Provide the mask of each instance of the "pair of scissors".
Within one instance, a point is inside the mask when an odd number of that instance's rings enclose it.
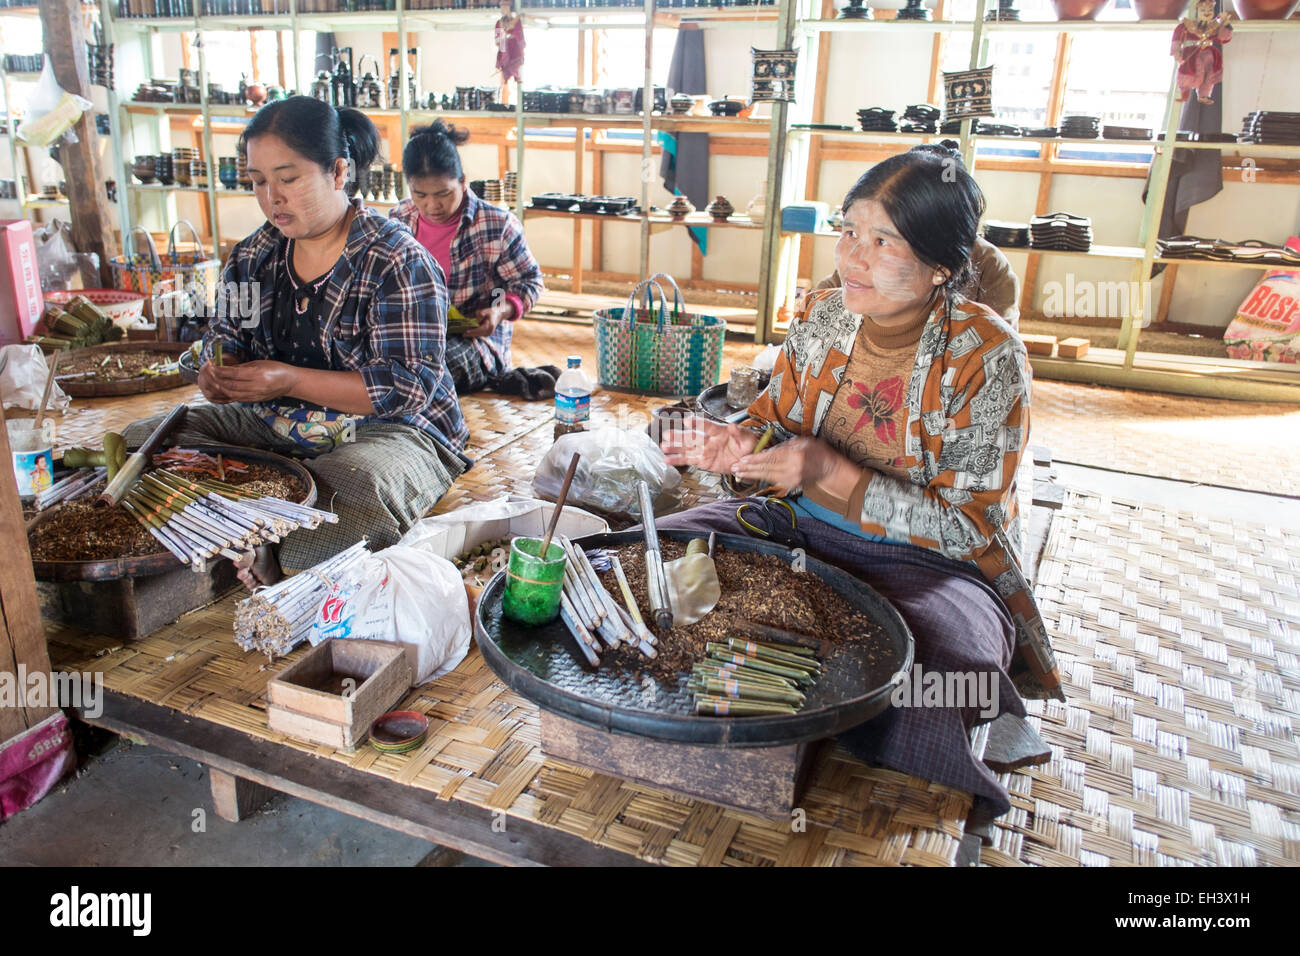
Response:
[[[773,541],[789,547],[802,546],[802,537],[797,526],[797,515],[792,505],[784,498],[765,496],[757,502],[747,500],[736,508],[736,520],[743,533],[748,536]],[[790,524],[786,527],[785,522],[787,518]]]

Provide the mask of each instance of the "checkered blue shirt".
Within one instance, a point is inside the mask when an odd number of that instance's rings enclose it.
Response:
[[[467,316],[479,309],[493,305],[495,289],[518,297],[523,305],[521,315],[533,308],[544,289],[541,268],[526,244],[521,223],[513,214],[481,200],[468,189],[459,228],[450,248],[451,275],[447,279],[450,302]],[[508,321],[500,323],[491,336],[471,339],[482,354],[489,369],[498,366],[505,371],[511,367],[511,345],[514,323]],[[419,212],[413,201],[408,199],[398,204],[389,214],[415,234]]]
[[[327,284],[323,308],[326,319],[320,331],[321,345],[334,370],[360,372],[375,410],[367,420],[406,424],[419,428],[471,463],[462,453],[469,434],[444,358],[448,294],[439,268],[409,232],[354,199],[355,216],[341,257]],[[204,339],[202,361],[209,361],[216,340],[243,360],[277,359],[271,335],[276,271],[286,266],[288,240],[269,222],[237,244],[225,263],[218,292],[217,312]],[[247,318],[241,315],[240,290],[260,282],[260,300]]]

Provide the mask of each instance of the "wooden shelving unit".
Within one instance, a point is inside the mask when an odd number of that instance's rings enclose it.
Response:
[[[606,132],[639,132],[643,168],[650,168],[658,131],[765,135],[783,142],[785,117],[774,110],[771,121],[706,116],[557,113],[524,113],[518,96],[514,109],[482,111],[426,110],[404,103],[402,108],[365,110],[392,142],[405,142],[409,127],[441,118],[497,138],[504,170],[510,145],[515,151],[514,168],[520,172],[520,190],[515,213],[536,219],[538,212],[524,210],[528,192],[524,179],[525,146],[529,131],[572,131],[578,170],[575,191],[583,192],[582,158],[591,138]],[[394,11],[319,13],[298,12],[296,0],[287,13],[252,16],[201,16],[199,0],[192,0],[194,16],[179,18],[114,18],[112,9],[103,12],[105,31],[118,45],[118,62],[137,51],[145,79],[155,74],[151,38],[158,33],[193,33],[201,39],[206,32],[257,28],[292,33],[292,87],[309,89],[311,64],[298,62],[298,34],[304,30],[397,30],[399,49],[409,47],[408,36],[418,31],[490,30],[499,14],[498,8],[463,10],[410,10],[399,0]],[[719,8],[677,8],[657,11],[652,0],[638,7],[523,9],[522,16],[536,28],[588,30],[635,29],[645,33],[645,89],[652,89],[653,27],[676,26],[686,19],[711,28],[752,27],[754,23],[780,23],[785,16],[788,40],[794,17],[787,3]],[[238,123],[255,113],[252,108],[207,103],[207,71],[201,42],[198,66],[202,103],[188,104],[116,101],[112,105],[116,169],[130,181],[129,157],[122,155],[121,127],[133,118],[154,115],[162,122],[178,116],[195,118],[190,136],[210,163],[215,163],[210,141],[215,123]],[[212,174],[207,188],[132,185],[129,194],[159,201],[171,193],[206,192],[206,220],[214,253],[219,255],[221,241],[236,238],[223,235],[218,200],[252,194],[224,189]],[[584,222],[598,231],[614,217],[561,214],[574,222],[573,286],[581,289]],[[640,224],[640,274],[649,275],[650,226],[672,221],[651,216],[616,219]],[[132,203],[122,203],[121,223],[124,235],[134,224]],[[649,208],[649,182],[639,183],[641,208]],[[599,177],[590,192],[624,192],[610,185],[601,190]],[[771,166],[781,155],[769,148],[769,185],[773,180]],[[763,228],[747,221],[730,224],[733,228]],[[713,227],[712,221],[689,223]]]
[[[1147,282],[1154,265],[1219,267],[1261,270],[1277,266],[1258,262],[1160,258],[1156,253],[1157,231],[1174,149],[1214,149],[1229,157],[1299,157],[1300,146],[1174,141],[1179,120],[1171,66],[1171,77],[1163,123],[1164,140],[1088,139],[971,135],[969,119],[963,123],[961,135],[790,128],[792,176],[784,183],[772,210],[803,199],[812,143],[840,141],[843,147],[897,144],[900,150],[914,143],[958,138],[968,166],[975,172],[975,143],[1005,146],[1031,144],[1054,155],[1065,148],[1093,146],[1123,147],[1148,153],[1152,176],[1137,246],[1094,246],[1087,254],[1027,248],[1003,251],[1030,255],[1030,286],[1037,256],[1077,256],[1131,262],[1133,283]],[[1119,350],[1090,350],[1083,360],[1034,358],[1035,373],[1049,377],[1219,397],[1300,402],[1300,375],[1271,365],[1185,356],[1158,355],[1137,351],[1143,320],[1140,300],[1122,318]],[[868,44],[893,34],[935,34],[935,58],[940,34],[970,36],[970,68],[988,65],[988,36],[999,33],[1053,33],[1063,35],[1132,32],[1170,32],[1172,21],[1056,21],[984,22],[984,13],[993,0],[978,0],[972,21],[942,20],[946,3],[942,0],[938,20],[927,22],[825,20],[821,0],[794,0],[800,14],[795,27],[801,41],[799,104],[819,104],[825,95],[816,80],[820,36],[829,33],[861,33]],[[814,233],[783,233],[768,281],[773,284],[772,302],[781,303],[791,300],[798,276],[799,242],[803,236],[834,238],[839,234],[831,229]],[[1300,20],[1234,21],[1234,31],[1265,34],[1300,31]],[[774,311],[759,316],[759,340],[780,337]],[[798,108],[798,122],[822,122],[815,109],[807,105]]]

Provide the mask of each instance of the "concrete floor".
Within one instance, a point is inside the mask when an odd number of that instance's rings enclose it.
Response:
[[[213,813],[207,769],[199,764],[123,738],[110,737],[105,752],[90,759],[77,776],[67,778],[38,804],[0,825],[0,866],[352,866],[487,865],[429,843],[288,795],[278,794],[258,812],[238,823],[224,822]]]
[[[262,811],[235,825],[221,820],[212,812],[207,770],[197,763],[119,738],[111,738],[104,752],[89,759],[79,776],[67,779],[36,806],[0,826],[0,866],[238,865],[349,866],[440,866],[487,865],[456,853],[297,798],[278,794]],[[1300,500],[1131,475],[1057,462],[1058,482],[1069,488],[1097,491],[1183,510],[1227,516],[1243,521],[1300,528]],[[203,830],[196,832],[196,811],[202,811]]]

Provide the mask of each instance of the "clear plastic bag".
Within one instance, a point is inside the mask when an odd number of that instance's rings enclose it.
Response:
[[[39,408],[50,367],[39,345],[14,344],[0,348],[0,400],[5,408],[13,407],[34,410]],[[56,382],[52,389],[47,407],[51,411],[64,412],[71,403],[71,399]]]
[[[34,235],[40,285],[43,292],[47,293],[75,288],[91,288],[100,286],[99,271],[99,257],[95,253],[78,253],[72,240],[71,227],[66,221],[57,219],[37,229]],[[74,279],[79,279],[78,283],[74,285]]]
[[[674,505],[681,478],[676,469],[668,465],[661,451],[644,431],[632,431],[615,428],[602,428],[597,430],[566,435],[557,440],[537,468],[532,488],[538,496],[554,501],[557,497],[570,461],[575,452],[582,455],[568,494],[568,503],[592,507],[605,512],[640,515],[636,486],[638,480],[646,480],[656,501],[656,512],[670,510]]]
[[[73,143],[79,141],[71,128],[85,111],[94,107],[91,101],[62,89],[54,75],[50,60],[47,55],[34,91],[29,99],[26,117],[16,131],[16,138],[21,144],[29,146],[47,147],[61,138],[66,142]]]

